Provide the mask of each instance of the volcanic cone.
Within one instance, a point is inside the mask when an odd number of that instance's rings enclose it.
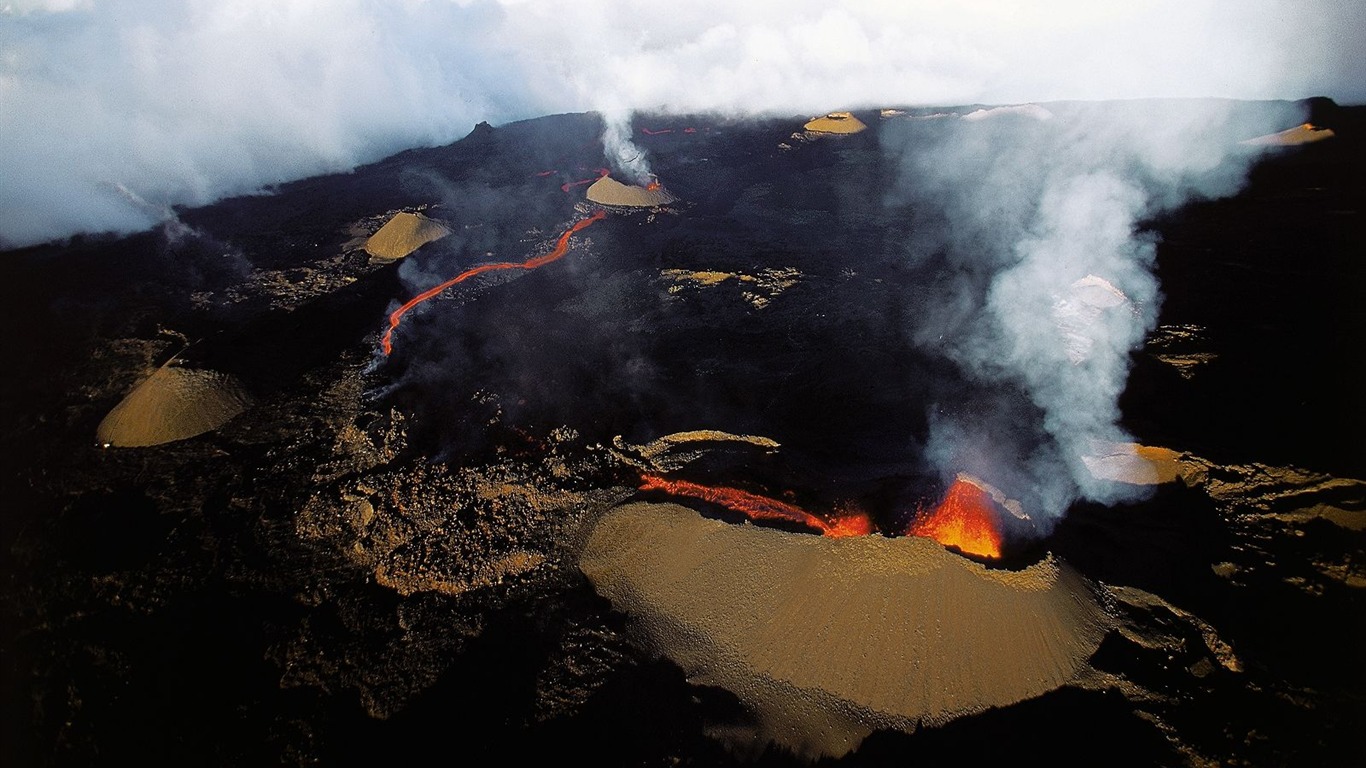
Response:
[[[405,257],[427,243],[443,238],[450,234],[450,230],[441,223],[416,213],[398,212],[365,242],[364,250],[376,259],[392,261]]]
[[[1312,143],[1332,138],[1336,135],[1333,130],[1316,126],[1310,123],[1305,123],[1291,129],[1242,141],[1240,144],[1251,146],[1293,146]]]
[[[1136,485],[1155,485],[1174,482],[1182,477],[1181,454],[1170,449],[1131,443],[1115,443],[1095,441],[1091,447],[1091,455],[1082,455],[1081,460],[1094,478]]]
[[[737,695],[755,715],[755,725],[715,731],[736,746],[777,743],[798,754],[839,756],[854,748],[874,728],[914,729],[920,722],[934,723],[1041,695],[1079,676],[1111,622],[1082,578],[1052,559],[1017,572],[987,569],[922,538],[829,538],[723,523],[677,505],[633,503],[609,511],[593,529],[579,565],[600,593],[639,622],[658,650],[682,666],[694,683],[724,687]]]
[[[962,120],[973,122],[1006,116],[1024,117],[1042,121],[1054,119],[1054,114],[1045,108],[1035,104],[1022,104],[978,109],[962,116]]]
[[[867,128],[866,124],[848,112],[833,112],[824,116],[812,119],[803,126],[805,130],[818,133],[845,134],[852,134],[860,132]]]
[[[657,183],[652,184],[647,187],[624,184],[604,175],[588,187],[586,194],[588,200],[603,205],[621,207],[653,207],[674,202],[678,199]]]
[[[103,444],[122,447],[152,446],[188,438],[216,429],[249,407],[253,400],[234,377],[216,371],[165,365],[136,387],[106,415],[97,428],[97,440]]]

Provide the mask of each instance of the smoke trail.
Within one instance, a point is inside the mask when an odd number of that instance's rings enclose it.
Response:
[[[1039,120],[1039,110],[1000,110],[996,116],[970,121],[953,118],[884,132],[884,143],[901,167],[900,202],[943,211],[944,221],[923,220],[907,256],[946,274],[912,334],[920,347],[952,358],[970,377],[989,386],[979,400],[933,410],[927,455],[946,477],[969,470],[1019,496],[1048,524],[1078,497],[1113,503],[1143,490],[1094,479],[1080,459],[1096,451],[1095,442],[1125,442],[1117,401],[1126,384],[1130,355],[1156,323],[1161,294],[1152,270],[1157,243],[1142,227],[1143,220],[1192,198],[1230,195],[1242,184],[1252,156],[1238,148],[1236,140],[1300,118],[1277,110],[1245,115],[1231,102],[1169,102],[1050,105],[1057,119]],[[1011,399],[1015,391],[1024,392],[1027,404]]]

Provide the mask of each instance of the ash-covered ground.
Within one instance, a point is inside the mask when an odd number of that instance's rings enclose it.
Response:
[[[1037,754],[1058,765],[1334,765],[1365,759],[1366,677],[1366,411],[1361,402],[1366,290],[1366,115],[1318,102],[1221,105],[1237,119],[1202,139],[1224,147],[1208,165],[1160,153],[1115,163],[1089,130],[1136,121],[1133,104],[1051,105],[964,121],[976,108],[855,112],[868,130],[834,136],[803,131],[804,118],[733,121],[712,117],[636,116],[633,137],[676,202],[652,208],[618,209],[573,235],[562,258],[533,270],[490,271],[405,314],[388,357],[379,350],[388,315],[403,301],[480,262],[522,262],[548,252],[563,231],[601,209],[583,196],[606,162],[598,116],[569,114],[476,131],[451,146],[406,152],[371,166],[181,212],[154,232],[7,252],[0,261],[10,348],[2,405],[4,750],[7,764],[357,764],[442,754],[479,764],[541,758],[609,765],[804,764],[781,746],[737,747],[713,734],[754,724],[747,702],[722,685],[696,685],[633,618],[617,612],[580,571],[579,557],[595,521],[622,502],[660,497],[637,490],[643,471],[747,490],[815,511],[857,506],[890,535],[941,492],[957,460],[1022,502],[1034,522],[1011,533],[1004,570],[1062,561],[1095,586],[1112,623],[1079,679],[1030,699],[908,729],[878,728],[841,762],[881,766],[921,759],[985,765]],[[1068,476],[1070,402],[1046,394],[1072,380],[1013,368],[981,352],[1016,327],[990,309],[1004,265],[1057,234],[1081,241],[1104,229],[1105,205],[1044,233],[1053,176],[1066,171],[1101,184],[1103,200],[1128,200],[1105,179],[1139,177],[1147,201],[1131,207],[1138,260],[1150,246],[1157,293],[1128,289],[1118,311],[1142,333],[1132,350],[1119,339],[1118,426],[1138,443],[1171,449],[1174,481],[1091,500],[1075,487],[1060,509],[1038,481]],[[106,448],[95,439],[100,422],[140,381],[169,361],[240,381],[250,407],[215,431],[161,445]],[[372,261],[360,245],[397,212],[420,212],[451,232],[396,262]],[[1238,149],[1239,126],[1308,121],[1336,135],[1312,145]],[[741,524],[735,512],[696,501],[697,512]],[[1203,116],[1210,105],[1184,104],[1173,114]],[[968,457],[975,427],[991,445]]]

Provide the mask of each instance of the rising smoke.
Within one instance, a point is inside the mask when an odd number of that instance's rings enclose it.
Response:
[[[1131,438],[1119,426],[1118,400],[1129,373],[1129,357],[1155,325],[1161,297],[1152,269],[1156,246],[1143,221],[1190,199],[1228,195],[1241,187],[1253,156],[1237,142],[1301,119],[1296,107],[1255,112],[1230,101],[1173,100],[1003,109],[969,119],[950,116],[883,131],[884,148],[902,174],[891,203],[929,210],[942,219],[917,226],[906,256],[913,261],[942,260],[935,270],[947,275],[918,316],[912,334],[918,347],[950,358],[973,379],[990,385],[1007,384],[1025,392],[1039,416],[1002,395],[932,411],[928,454],[946,475],[965,470],[1026,496],[1027,505],[1046,525],[1078,497],[1113,503],[1138,492],[1138,487],[1097,481],[1081,460]]]
[[[604,129],[601,136],[606,156],[614,171],[630,183],[639,186],[646,186],[654,180],[645,150],[631,140],[632,129],[630,112],[623,110],[610,110],[603,113]]]

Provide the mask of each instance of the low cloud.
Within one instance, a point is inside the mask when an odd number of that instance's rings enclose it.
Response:
[[[809,0],[670,4],[599,0],[570,4],[539,0],[216,0],[0,0],[0,246],[25,245],[88,231],[127,231],[154,226],[158,218],[117,191],[121,186],[154,207],[200,203],[323,172],[344,170],[404,148],[452,141],[481,119],[497,123],[555,112],[590,110],[810,114],[842,106],[1181,96],[1292,98],[1321,94],[1347,101],[1366,99],[1361,63],[1366,12],[1359,3],[1316,0],[1291,4],[1266,0],[1231,5],[1205,0],[1134,2],[1117,11],[1109,4],[926,0],[901,4],[837,5]]]

